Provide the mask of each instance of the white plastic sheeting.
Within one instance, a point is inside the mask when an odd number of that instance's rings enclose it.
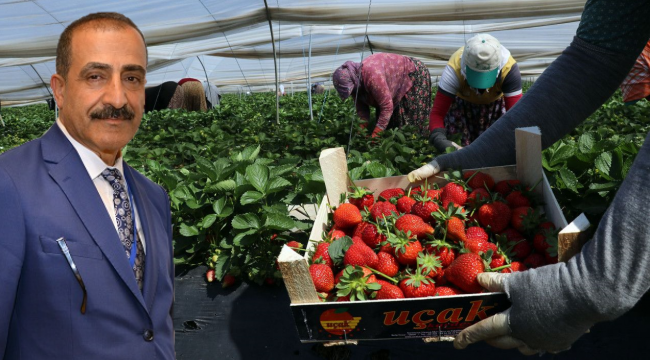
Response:
[[[54,59],[59,35],[70,22],[89,13],[103,11],[121,12],[131,18],[144,33],[149,49],[148,87],[189,76],[218,85],[220,92],[274,91],[276,62],[280,83],[285,85],[286,92],[306,90],[308,72],[313,83],[317,81],[330,85],[331,73],[346,60],[358,61],[374,52],[391,52],[417,57],[428,66],[435,82],[450,55],[475,33],[488,32],[499,39],[511,52],[519,64],[523,76],[534,78],[569,44],[576,30],[585,1],[559,0],[404,0],[267,0],[276,44],[277,62],[274,61],[270,30],[264,0],[110,0],[96,1],[74,0],[0,0],[0,100],[4,106],[30,103],[50,98],[49,80],[55,70]],[[311,39],[311,61],[307,61]]]

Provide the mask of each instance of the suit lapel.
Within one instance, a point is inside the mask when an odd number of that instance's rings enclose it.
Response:
[[[155,290],[157,286],[158,272],[159,267],[157,263],[159,260],[156,254],[158,252],[156,239],[159,235],[155,228],[155,224],[152,223],[152,219],[156,219],[154,206],[146,195],[146,191],[142,189],[142,185],[137,181],[133,173],[135,171],[124,162],[124,170],[128,185],[133,195],[137,214],[144,233],[144,240],[146,244],[146,250],[144,276],[143,293],[147,309],[151,309],[154,300]]]
[[[75,211],[94,240],[116,272],[132,293],[145,308],[144,299],[138,287],[132,270],[128,261],[125,256],[123,247],[100,197],[79,156],[60,129],[56,124],[42,137],[43,157],[49,164],[49,174],[65,194]]]

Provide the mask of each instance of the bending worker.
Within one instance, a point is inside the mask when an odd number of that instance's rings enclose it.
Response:
[[[429,143],[442,153],[448,147],[460,148],[470,144],[517,102],[522,95],[521,75],[517,64],[506,48],[493,36],[486,34],[478,34],[469,39],[464,47],[457,50],[451,57],[441,76],[429,119]],[[461,136],[460,144],[452,142],[447,138],[460,132]]]
[[[431,78],[427,67],[419,60],[406,56],[388,53],[377,53],[369,56],[360,63],[347,61],[333,73],[333,84],[340,96],[344,100],[351,96],[356,102],[357,112],[362,121],[362,127],[366,127],[370,116],[370,106],[375,107],[377,112],[377,122],[372,133],[373,138],[387,128],[399,128],[406,125],[414,125],[423,136],[426,132],[427,120],[431,107]]]

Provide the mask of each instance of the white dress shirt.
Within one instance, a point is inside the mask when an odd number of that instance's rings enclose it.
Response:
[[[113,190],[109,183],[101,174],[107,168],[115,168],[119,170],[123,177],[126,184],[126,189],[128,193],[128,184],[125,177],[123,167],[123,160],[121,155],[116,161],[114,166],[107,166],[99,156],[74,139],[69,133],[58,117],[56,122],[66,137],[71,143],[79,155],[102,200],[115,228],[116,234],[118,227],[115,214]],[[131,204],[138,234],[146,254],[146,244],[142,228],[135,203],[134,199]]]

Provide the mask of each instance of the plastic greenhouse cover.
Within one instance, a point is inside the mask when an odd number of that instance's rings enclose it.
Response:
[[[585,1],[550,0],[542,1],[521,0],[515,1],[487,0],[473,1],[443,0],[409,0],[397,2],[393,0],[307,0],[268,0],[268,12],[263,0],[153,0],[139,1],[107,0],[99,2],[42,0],[36,1],[0,0],[0,100],[3,106],[27,104],[50,98],[49,80],[55,70],[54,59],[59,35],[70,22],[89,13],[103,11],[115,11],[128,15],[139,27],[145,36],[149,50],[148,86],[154,86],[168,80],[177,81],[185,77],[208,80],[223,92],[275,91],[275,70],[277,65],[279,82],[287,92],[304,91],[310,82],[323,82],[327,87],[331,86],[331,73],[346,60],[358,61],[374,52],[392,52],[419,58],[428,66],[435,84],[450,55],[475,33],[487,32],[498,38],[518,62],[524,78],[535,78],[568,46],[575,33]],[[275,42],[276,58],[273,50],[269,17]]]

